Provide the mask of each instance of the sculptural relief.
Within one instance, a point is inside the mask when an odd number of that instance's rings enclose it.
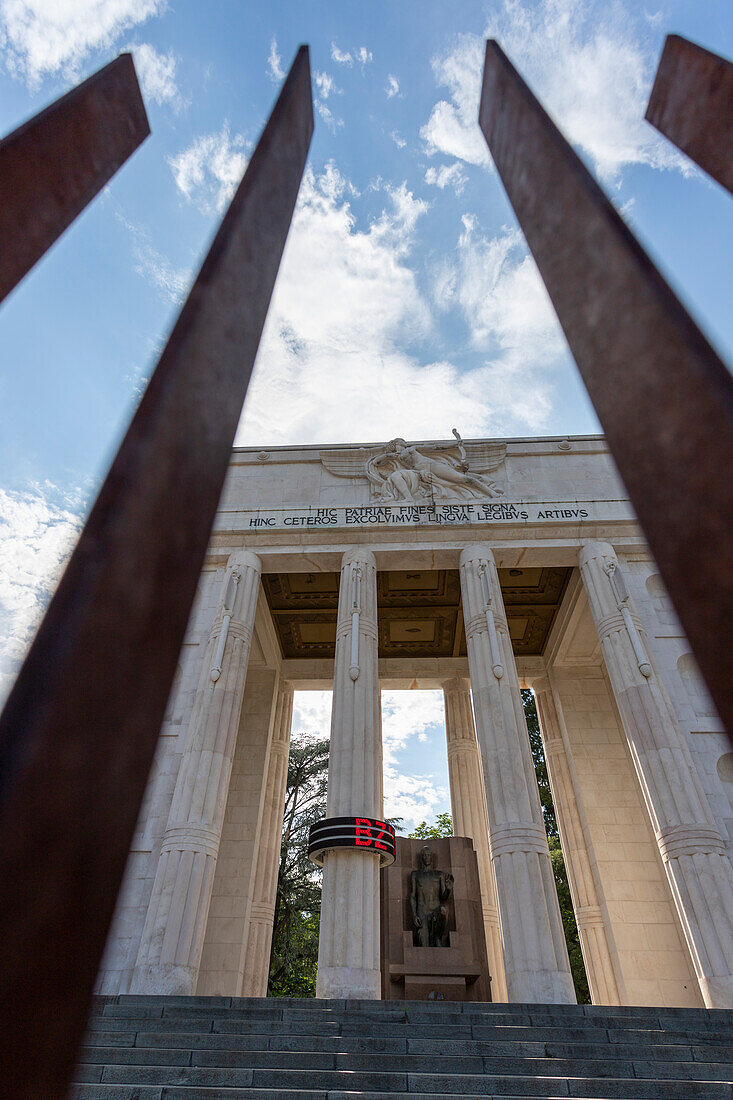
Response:
[[[410,906],[412,914],[414,931],[413,936],[415,946],[428,947],[449,947],[448,924],[448,910],[447,903],[453,891],[454,876],[435,868],[436,857],[429,845],[424,845],[420,850],[418,857],[419,868],[410,873]]]
[[[366,476],[370,483],[372,499],[383,502],[409,503],[455,499],[475,499],[500,497],[504,491],[487,474],[500,466],[505,456],[506,444],[464,444],[457,430],[453,429],[456,442],[414,445],[401,438],[393,439],[381,449],[322,453],[321,459],[328,470],[338,476],[351,477]]]

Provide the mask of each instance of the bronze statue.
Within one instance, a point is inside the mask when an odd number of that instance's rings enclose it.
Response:
[[[428,844],[420,849],[418,856],[419,869],[411,871],[410,880],[410,902],[414,927],[413,940],[415,946],[432,947],[448,947],[448,909],[446,904],[453,890],[454,876],[435,868],[435,854]]]

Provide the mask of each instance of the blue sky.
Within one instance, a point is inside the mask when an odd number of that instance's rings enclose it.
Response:
[[[428,0],[251,3],[241,0],[0,0],[0,131],[7,132],[126,47],[135,54],[153,134],[55,248],[3,305],[0,368],[0,674],[6,685],[57,577],[79,521],[103,475],[299,43],[310,43],[317,121],[308,168],[237,442],[254,445],[445,437],[455,424],[465,437],[594,432],[598,427],[475,122],[483,38],[497,36],[724,356],[732,359],[733,312],[730,308],[731,200],[642,121],[664,35],[673,30],[729,56],[733,51],[733,21],[729,0],[494,0],[490,3]],[[398,698],[386,709],[385,729],[394,727],[393,769],[404,794],[410,776],[425,775],[423,807],[439,810],[445,803],[445,769],[438,701],[412,692],[411,720]],[[314,698],[298,720],[318,722]]]

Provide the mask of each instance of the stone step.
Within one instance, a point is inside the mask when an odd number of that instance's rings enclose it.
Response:
[[[103,1002],[97,1006],[96,1013],[114,1017],[198,1016],[213,1019],[218,1016],[230,1019],[260,1018],[301,1020],[356,1019],[371,1019],[411,1022],[433,1022],[438,1016],[445,1024],[458,1025],[465,1023],[522,1023],[530,1019],[546,1021],[557,1017],[576,1026],[610,1026],[628,1020],[628,1026],[679,1027],[686,1021],[699,1021],[703,1010],[565,1005],[486,1005],[469,1002],[461,1004],[451,1003],[449,1009],[444,1003],[416,1002],[399,1002],[400,1008],[393,1008],[394,1002],[359,1001],[342,1008],[340,1003],[282,999],[263,999],[259,1004],[253,999],[231,999],[231,1004],[221,1003],[225,998],[146,998],[129,996]],[[729,1017],[725,1010],[704,1010],[704,1016],[708,1022],[726,1022]]]
[[[497,1015],[507,1012],[521,1014],[540,1011],[546,1014],[565,1017],[569,1015],[639,1017],[664,1015],[679,1018],[696,1018],[703,1014],[709,1018],[730,1019],[730,1009],[677,1008],[638,1006],[623,1006],[486,1002],[439,1002],[423,1000],[389,1001],[298,998],[261,998],[173,995],[143,995],[121,994],[112,996],[96,996],[95,1005],[118,1004],[137,1004],[149,1007],[156,1005],[171,1007],[209,1006],[239,1010],[244,1009],[265,1013],[293,1008],[306,1010],[311,1013],[336,1014],[340,1016],[354,1012],[371,1012],[380,1016],[417,1009],[426,1012],[443,1014],[447,1008],[451,1012],[477,1012],[483,1015]]]
[[[452,1040],[493,1039],[549,1042],[564,1039],[583,1042],[638,1042],[688,1045],[692,1043],[708,1042],[731,1043],[732,1024],[703,1018],[696,1021],[687,1020],[682,1028],[635,1028],[623,1024],[613,1027],[563,1025],[559,1018],[553,1019],[553,1026],[538,1022],[527,1022],[511,1025],[500,1024],[451,1026],[438,1020],[420,1024],[387,1022],[378,1020],[359,1022],[351,1020],[306,1021],[246,1019],[190,1016],[120,1018],[103,1016],[90,1018],[89,1031],[110,1034],[150,1033],[221,1034],[248,1035],[279,1033],[293,1035],[363,1037],[377,1040],[386,1037],[401,1039],[431,1039],[438,1029],[441,1037]]]
[[[414,1092],[406,1093],[360,1092],[337,1090],[282,1090],[275,1092],[269,1089],[229,1089],[176,1086],[171,1087],[88,1084],[78,1086],[69,1100],[273,1100],[277,1097],[283,1100],[455,1100],[458,1094],[462,1100],[527,1100],[527,1094],[485,1093],[464,1093],[460,1094],[440,1092],[420,1093]],[[573,1092],[573,1100],[617,1100],[616,1096],[581,1095]],[[647,1094],[628,1092],[623,1094],[622,1100],[648,1100]],[[568,1092],[546,1095],[543,1100],[567,1100]],[[660,1100],[665,1100],[664,1094],[658,1094]]]
[[[351,1071],[300,1069],[275,1069],[161,1066],[79,1066],[79,1081],[86,1083],[205,1087],[209,1088],[291,1090],[343,1090],[346,1084],[351,1093],[372,1092],[394,1093],[439,1092],[457,1096],[474,1093],[480,1095],[512,1095],[532,1097],[562,1096],[615,1097],[644,1097],[669,1100],[732,1100],[733,1088],[729,1082],[705,1080],[675,1080],[664,1077],[636,1077],[626,1067],[623,1075],[606,1076],[583,1072],[583,1066],[568,1067],[566,1063],[557,1074],[548,1072],[548,1067],[535,1067],[542,1072],[458,1074],[364,1070]]]
[[[183,1051],[194,1054],[198,1051],[313,1053],[354,1055],[364,1054],[388,1056],[478,1056],[523,1058],[640,1059],[648,1061],[733,1063],[733,1044],[668,1045],[639,1042],[629,1043],[532,1042],[508,1041],[421,1039],[377,1039],[353,1037],[258,1035],[243,1036],[179,1033],[110,1034],[113,1041],[122,1038],[124,1042],[107,1042],[108,1035],[93,1033],[87,1040],[85,1061],[124,1060],[116,1055],[129,1049]]]
[[[732,1073],[727,1062],[657,1061],[638,1056],[635,1060],[599,1058],[595,1059],[546,1057],[529,1058],[444,1054],[380,1054],[377,1060],[374,1054],[263,1051],[181,1050],[134,1048],[97,1048],[83,1053],[80,1063],[85,1066],[179,1066],[248,1069],[338,1070],[348,1072],[371,1071],[378,1060],[380,1072],[398,1072],[455,1075],[474,1074],[524,1076],[559,1076],[653,1078],[707,1081],[728,1081]]]
[[[251,1089],[206,1088],[175,1086],[170,1087],[89,1084],[77,1086],[70,1100],[273,1100],[277,1097],[283,1100],[402,1100],[455,1100],[458,1094],[462,1100],[527,1100],[527,1093],[463,1093],[459,1094],[440,1092],[418,1093],[355,1092],[350,1090],[290,1090]],[[573,1100],[617,1100],[619,1094],[583,1094],[572,1092]],[[640,1094],[629,1091],[622,1094],[622,1100],[648,1100],[648,1093]],[[543,1094],[544,1100],[567,1100],[568,1092]],[[664,1100],[671,1094],[657,1093],[658,1100]],[[671,1100],[684,1100],[684,1097],[677,1096]]]
[[[258,1100],[407,1100],[479,1097],[612,1100],[733,1100],[733,1014],[703,1010],[553,1005],[489,1005],[418,1002],[344,1002],[131,996],[97,999],[78,1073],[75,1100]]]
[[[263,999],[259,1002],[248,999],[233,999],[230,1005],[218,1003],[223,999],[198,997],[178,998],[139,998],[130,996],[96,1002],[92,1017],[137,1018],[193,1017],[212,1020],[216,1018],[309,1021],[349,1020],[359,1022],[366,1020],[433,1023],[438,1019],[446,1024],[462,1025],[468,1022],[479,1024],[512,1024],[536,1020],[549,1023],[559,1020],[573,1026],[603,1027],[612,1026],[645,1027],[684,1027],[705,1020],[708,1025],[730,1024],[730,1012],[723,1010],[649,1008],[566,1005],[496,1005],[467,1002],[463,1004],[420,1001],[399,1002],[400,1008],[393,1008],[394,1002],[359,1001],[342,1008],[340,1002],[279,999]]]

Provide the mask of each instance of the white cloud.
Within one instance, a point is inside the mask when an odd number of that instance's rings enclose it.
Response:
[[[405,139],[396,131],[391,131],[390,136],[398,148],[404,148],[407,144]]]
[[[436,104],[427,123],[420,130],[429,155],[440,153],[476,165],[488,165],[490,161],[485,141],[478,125],[478,111],[483,55],[483,40],[475,35],[466,34],[458,37],[451,51],[441,58],[433,58],[433,68],[439,85],[449,88],[450,101],[442,100]]]
[[[566,354],[565,341],[536,266],[518,229],[507,229],[491,240],[480,235],[474,218],[465,215],[454,262],[447,262],[436,270],[434,298],[438,308],[447,309],[458,307],[463,315],[475,347],[486,354],[485,380],[493,405],[505,417],[523,422],[535,432],[545,426],[551,407],[552,369],[558,365]]]
[[[398,95],[400,86],[399,82],[395,76],[390,74],[388,77],[387,85],[385,91],[387,98],[392,98],[397,95]]]
[[[320,691],[313,691],[308,690],[294,692],[294,701],[292,727],[293,735],[302,734],[317,739],[329,738],[332,704],[332,691],[328,690]]]
[[[316,100],[315,106],[319,115],[326,124],[330,130],[334,133],[344,125],[343,120],[335,115],[327,105],[322,100]]]
[[[685,170],[681,156],[646,124],[643,117],[657,59],[649,44],[647,26],[619,5],[609,5],[597,0],[540,0],[532,6],[524,0],[507,0],[493,13],[483,35],[459,35],[449,53],[432,61],[438,83],[448,88],[450,98],[438,102],[421,131],[428,153],[443,153],[477,165],[489,164],[487,149],[477,121],[485,37],[495,37],[569,140],[587,154],[599,176],[607,182],[616,182],[625,167],[636,164]]]
[[[173,53],[163,54],[158,52],[147,42],[132,47],[136,70],[145,100],[151,100],[159,104],[169,104],[176,110],[180,110],[184,104],[175,79],[178,59]]]
[[[204,212],[215,210],[222,212],[237,186],[246,167],[247,159],[244,153],[244,138],[240,135],[231,136],[228,123],[224,123],[221,131],[199,137],[187,148],[168,160],[177,187],[188,200],[193,202]]]
[[[351,52],[344,52],[339,49],[333,41],[331,44],[331,57],[336,63],[351,67],[353,64],[353,58]]]
[[[273,36],[270,46],[270,50],[268,56],[268,72],[271,79],[274,83],[279,83],[285,78],[285,73],[282,67],[282,58],[278,51],[276,37]]]
[[[440,690],[382,691],[382,722],[385,813],[387,817],[403,817],[402,831],[407,832],[423,820],[430,820],[446,802],[449,793],[434,775],[415,774],[416,743],[427,743],[429,730],[439,733],[444,742],[445,735],[443,694]]]
[[[452,165],[431,166],[426,170],[425,181],[429,184],[434,185],[443,190],[450,186],[455,190],[456,194],[460,194],[464,189],[467,179],[458,161],[454,161]]]
[[[52,594],[81,527],[79,497],[63,493],[50,483],[32,486],[27,491],[8,491],[0,489],[0,699],[5,697],[47,604]]]
[[[448,793],[442,782],[434,776],[415,773],[410,758],[416,743],[424,743],[429,740],[427,731],[434,731],[444,738],[444,711],[441,691],[382,691],[382,716],[384,811],[387,817],[402,817],[404,821],[401,831],[408,832],[420,821],[433,818],[446,804]],[[293,733],[305,733],[318,737],[329,737],[332,700],[332,691],[297,691],[294,698]]]
[[[327,105],[326,101],[331,94],[340,94],[340,90],[336,85],[331,74],[316,70],[314,74],[315,92],[315,105],[317,112],[332,132],[343,126],[343,120],[337,117]]]
[[[362,68],[373,60],[373,54],[364,46],[356,47],[353,52],[340,50],[336,44],[332,41],[330,57],[337,63],[344,66],[352,67],[355,61],[360,64]]]
[[[385,210],[360,227],[351,209],[349,184],[332,164],[320,176],[307,169],[237,436],[237,445],[378,440],[400,435],[412,439],[444,437],[455,422],[464,435],[518,434],[542,426],[548,411],[548,381],[539,374],[548,361],[544,347],[522,339],[522,301],[513,304],[511,316],[516,333],[496,311],[492,316],[498,328],[498,340],[476,343],[478,366],[460,371],[443,357],[422,363],[409,348],[434,336],[434,310],[422,293],[412,263],[417,224],[428,208],[405,187],[383,187]],[[460,264],[454,262],[435,274],[434,300],[440,309],[455,310],[468,322],[472,313],[478,313],[482,332],[489,324],[488,314],[482,314],[476,284],[480,276],[479,235],[464,233]],[[514,253],[502,273],[499,290],[511,289],[506,280],[518,253]],[[534,298],[530,298],[529,326],[534,325]],[[521,356],[538,351],[537,364]]]
[[[118,212],[116,216],[129,232],[131,237],[131,244],[135,265],[134,270],[160,291],[165,299],[175,304],[182,302],[192,282],[193,272],[191,268],[176,268],[171,261],[154,247],[146,231],[130,222]]]
[[[4,46],[4,63],[9,72],[22,79],[33,89],[37,88],[44,78],[61,73],[67,79],[76,78],[90,54],[112,47],[121,34],[163,12],[167,0],[0,0],[0,40]]]
[[[314,80],[316,87],[316,94],[325,101],[329,96],[332,92],[338,92],[339,90],[336,86],[333,76],[323,71],[316,70],[314,73]]]

